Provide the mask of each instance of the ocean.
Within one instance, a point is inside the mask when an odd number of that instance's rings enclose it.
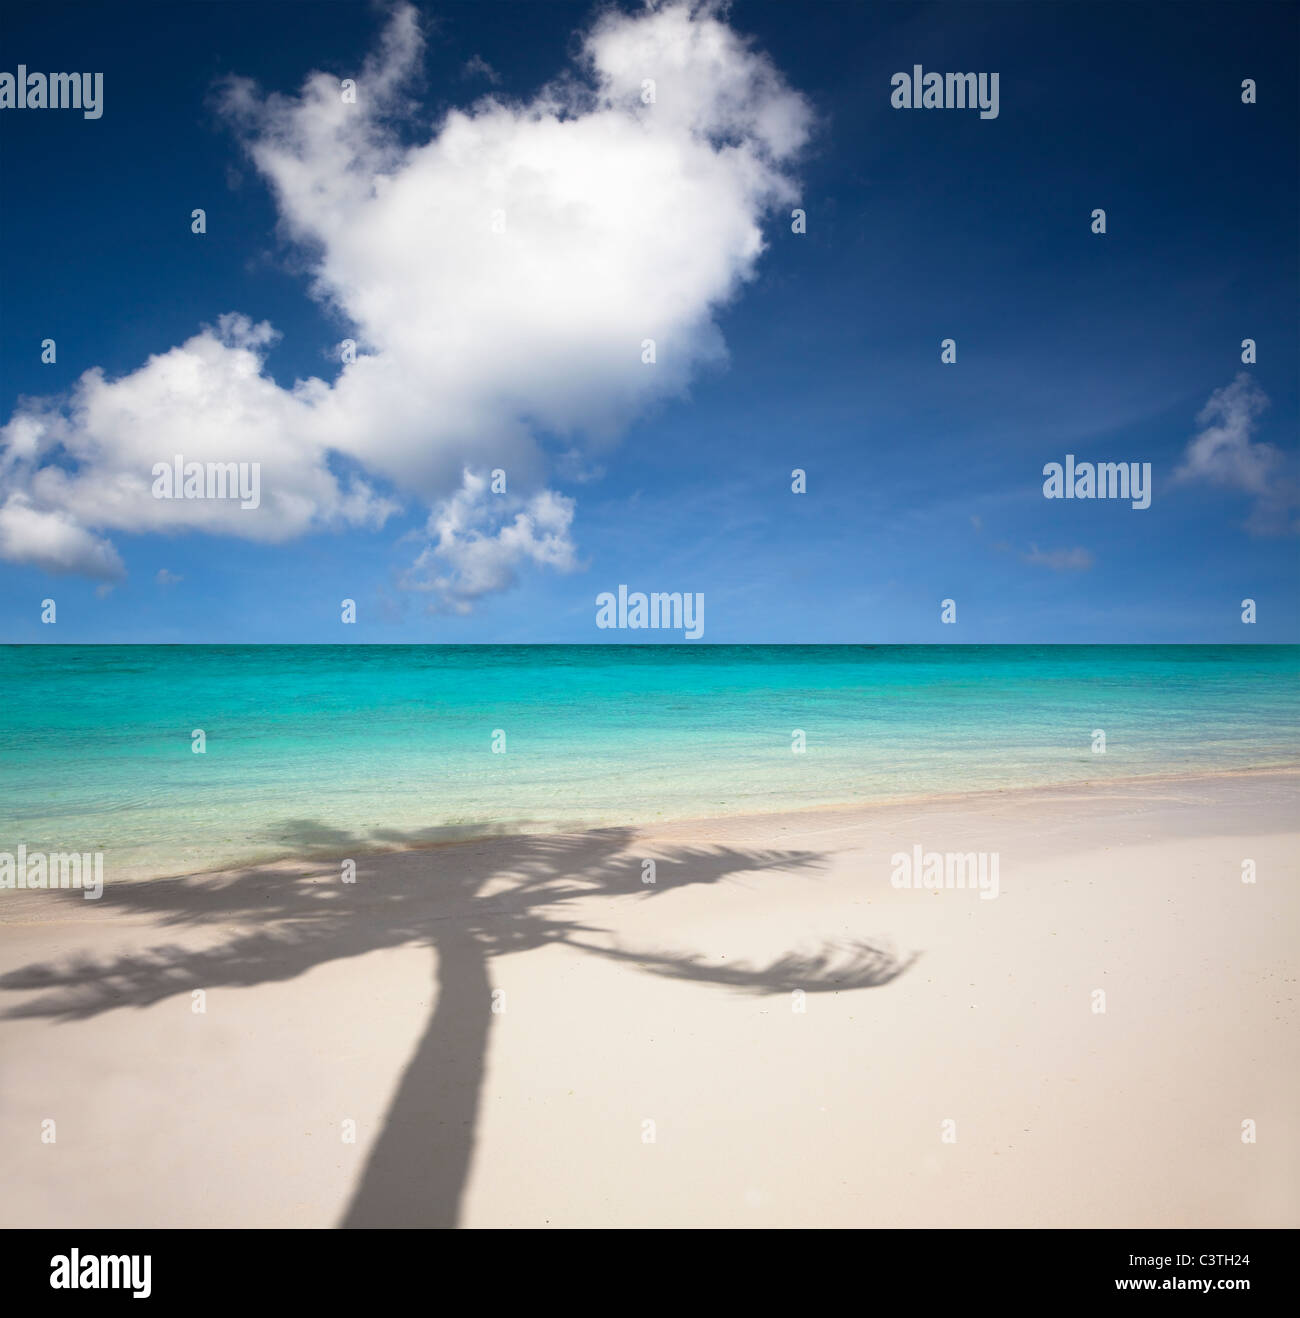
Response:
[[[0,646],[0,851],[103,851],[108,874],[124,878],[173,875],[303,855],[343,856],[493,833],[565,830],[1161,774],[1187,774],[1300,764],[1300,646],[721,646]]]

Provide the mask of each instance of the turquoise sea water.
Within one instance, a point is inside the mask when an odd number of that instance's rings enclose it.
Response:
[[[84,646],[0,647],[0,850],[102,850],[110,874],[175,874],[314,852],[337,856],[464,835],[622,824],[1162,773],[1196,773],[1300,763],[1300,646],[935,647],[605,646]],[[206,754],[191,752],[194,729],[206,734]],[[1091,750],[1096,728],[1106,732],[1106,754]],[[793,731],[806,734],[806,753],[792,753]],[[496,731],[505,732],[505,754],[492,751]]]

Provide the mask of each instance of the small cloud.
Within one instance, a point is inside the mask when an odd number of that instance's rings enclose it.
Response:
[[[1196,419],[1201,430],[1190,440],[1173,478],[1180,483],[1200,481],[1254,495],[1255,501],[1245,526],[1254,534],[1276,534],[1300,529],[1292,511],[1300,504],[1300,483],[1287,456],[1275,446],[1254,440],[1259,418],[1271,402],[1249,373],[1242,370],[1230,384],[1214,391]]]
[[[1199,479],[1256,493],[1264,493],[1269,473],[1282,457],[1279,451],[1269,445],[1251,441],[1258,419],[1270,401],[1247,372],[1242,371],[1232,383],[1213,392],[1196,419],[1203,429],[1189,442],[1182,461],[1174,474],[1179,481]]]
[[[1029,553],[1022,555],[1022,561],[1032,564],[1042,565],[1059,572],[1076,571],[1086,571],[1092,567],[1094,560],[1090,550],[1080,547],[1042,552],[1036,544],[1031,544]]]
[[[469,78],[479,76],[483,77],[494,86],[499,85],[501,81],[501,75],[485,60],[481,56],[476,54],[463,66],[462,77]]]
[[[184,580],[182,575],[172,573],[167,568],[160,568],[155,577],[155,582],[160,586],[167,586],[179,583]]]
[[[490,493],[487,478],[466,468],[461,489],[433,509],[425,531],[429,541],[398,583],[403,589],[431,594],[429,611],[468,614],[483,596],[510,588],[516,581],[519,568],[529,563],[547,566],[565,573],[577,569],[575,549],[569,534],[574,512],[574,501],[546,488],[527,499]]]
[[[971,514],[970,519],[970,523],[972,527],[977,533],[982,531],[983,527],[982,520],[978,515]]]

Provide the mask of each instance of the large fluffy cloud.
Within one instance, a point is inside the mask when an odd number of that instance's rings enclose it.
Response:
[[[264,95],[243,79],[226,84],[220,104],[274,195],[286,236],[307,255],[313,294],[338,312],[357,348],[333,378],[280,387],[265,370],[276,332],[233,313],[116,381],[87,370],[69,398],[24,403],[0,433],[0,556],[109,577],[121,572],[111,532],[192,529],[271,542],[316,529],[379,524],[408,499],[430,507],[429,538],[406,582],[458,610],[509,584],[524,561],[572,567],[571,502],[546,488],[549,450],[607,442],[653,400],[682,390],[697,367],[725,353],[713,315],[754,274],[765,212],[796,200],[788,172],[808,133],[808,106],[708,3],[666,3],[602,16],[584,36],[576,66],[524,104],[489,96],[415,134],[421,41],[416,11],[396,7],[350,98],[329,75],[313,73],[297,96]],[[150,468],[180,451],[187,461],[262,463],[262,506],[153,499]],[[494,503],[476,472],[507,470],[511,499]],[[644,340],[655,340],[655,364],[643,362]]]

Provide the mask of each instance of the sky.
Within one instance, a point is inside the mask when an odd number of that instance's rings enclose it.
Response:
[[[1298,7],[1294,4],[785,4],[346,3],[62,4],[10,8],[0,74],[0,642],[684,642],[683,630],[600,629],[596,597],[606,590],[703,596],[702,642],[885,643],[1300,642]],[[1149,507],[1124,498],[1045,498],[1044,467],[1067,456],[1149,470]],[[898,107],[897,73],[997,73],[997,116],[970,107]],[[98,111],[5,107],[5,78],[27,71],[103,73]],[[159,471],[181,463],[244,463],[258,499],[159,497]]]

